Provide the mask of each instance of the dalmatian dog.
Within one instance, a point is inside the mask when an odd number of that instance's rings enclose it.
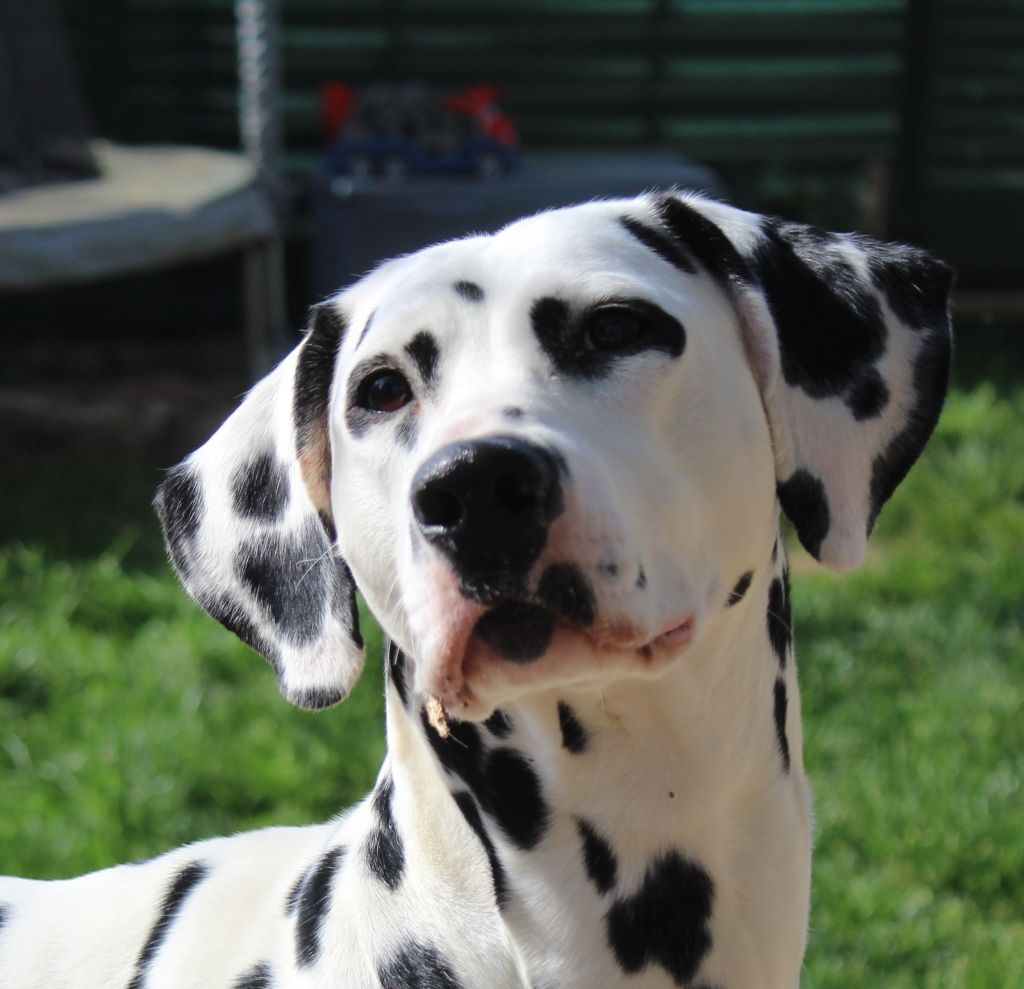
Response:
[[[201,449],[171,471],[156,498],[172,561],[193,599],[270,661],[286,698],[309,710],[343,701],[364,665],[355,589],[387,633],[387,757],[367,800],[327,824],[222,837],[65,882],[0,882],[0,981],[5,989],[345,987],[349,989],[768,989],[798,986],[808,927],[812,833],[779,506],[813,558],[840,571],[858,566],[879,511],[918,456],[938,418],[948,378],[950,269],[923,251],[788,223],[678,192],[559,209],[388,262],[313,310],[307,335]]]

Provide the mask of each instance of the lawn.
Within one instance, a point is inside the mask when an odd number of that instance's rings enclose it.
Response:
[[[1020,337],[978,335],[960,355],[958,383],[927,454],[883,514],[865,566],[851,577],[831,576],[794,549],[794,615],[802,681],[807,766],[814,782],[817,833],[812,928],[804,985],[816,989],[863,986],[988,989],[1024,985],[1024,374]],[[9,470],[0,505],[0,870],[53,878],[145,856],[189,839],[264,825],[322,820],[366,791],[383,752],[379,642],[371,637],[369,666],[355,695],[339,710],[306,715],[281,702],[266,664],[189,603],[164,564],[148,503],[157,475],[135,460],[45,459]]]

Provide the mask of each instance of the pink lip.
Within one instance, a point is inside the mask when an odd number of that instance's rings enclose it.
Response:
[[[651,641],[650,646],[658,645],[675,646],[686,644],[692,638],[694,629],[694,619],[691,615],[681,622],[673,620],[664,631]]]

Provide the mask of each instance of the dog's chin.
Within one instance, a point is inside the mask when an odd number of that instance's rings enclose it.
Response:
[[[516,602],[499,605],[480,614],[468,635],[460,636],[462,650],[438,663],[426,663],[422,685],[424,693],[436,699],[445,714],[459,720],[479,721],[488,718],[498,707],[534,693],[558,688],[599,689],[624,678],[655,678],[665,673],[694,640],[698,624],[693,616],[672,623],[653,638],[626,622],[594,622],[584,626],[557,616],[537,605]]]

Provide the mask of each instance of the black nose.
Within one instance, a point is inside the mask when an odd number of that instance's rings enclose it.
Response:
[[[467,592],[483,601],[520,590],[529,569],[542,551],[550,524],[564,509],[558,461],[550,451],[514,436],[497,436],[446,446],[420,467],[412,483],[413,510],[422,535],[452,562]]]

